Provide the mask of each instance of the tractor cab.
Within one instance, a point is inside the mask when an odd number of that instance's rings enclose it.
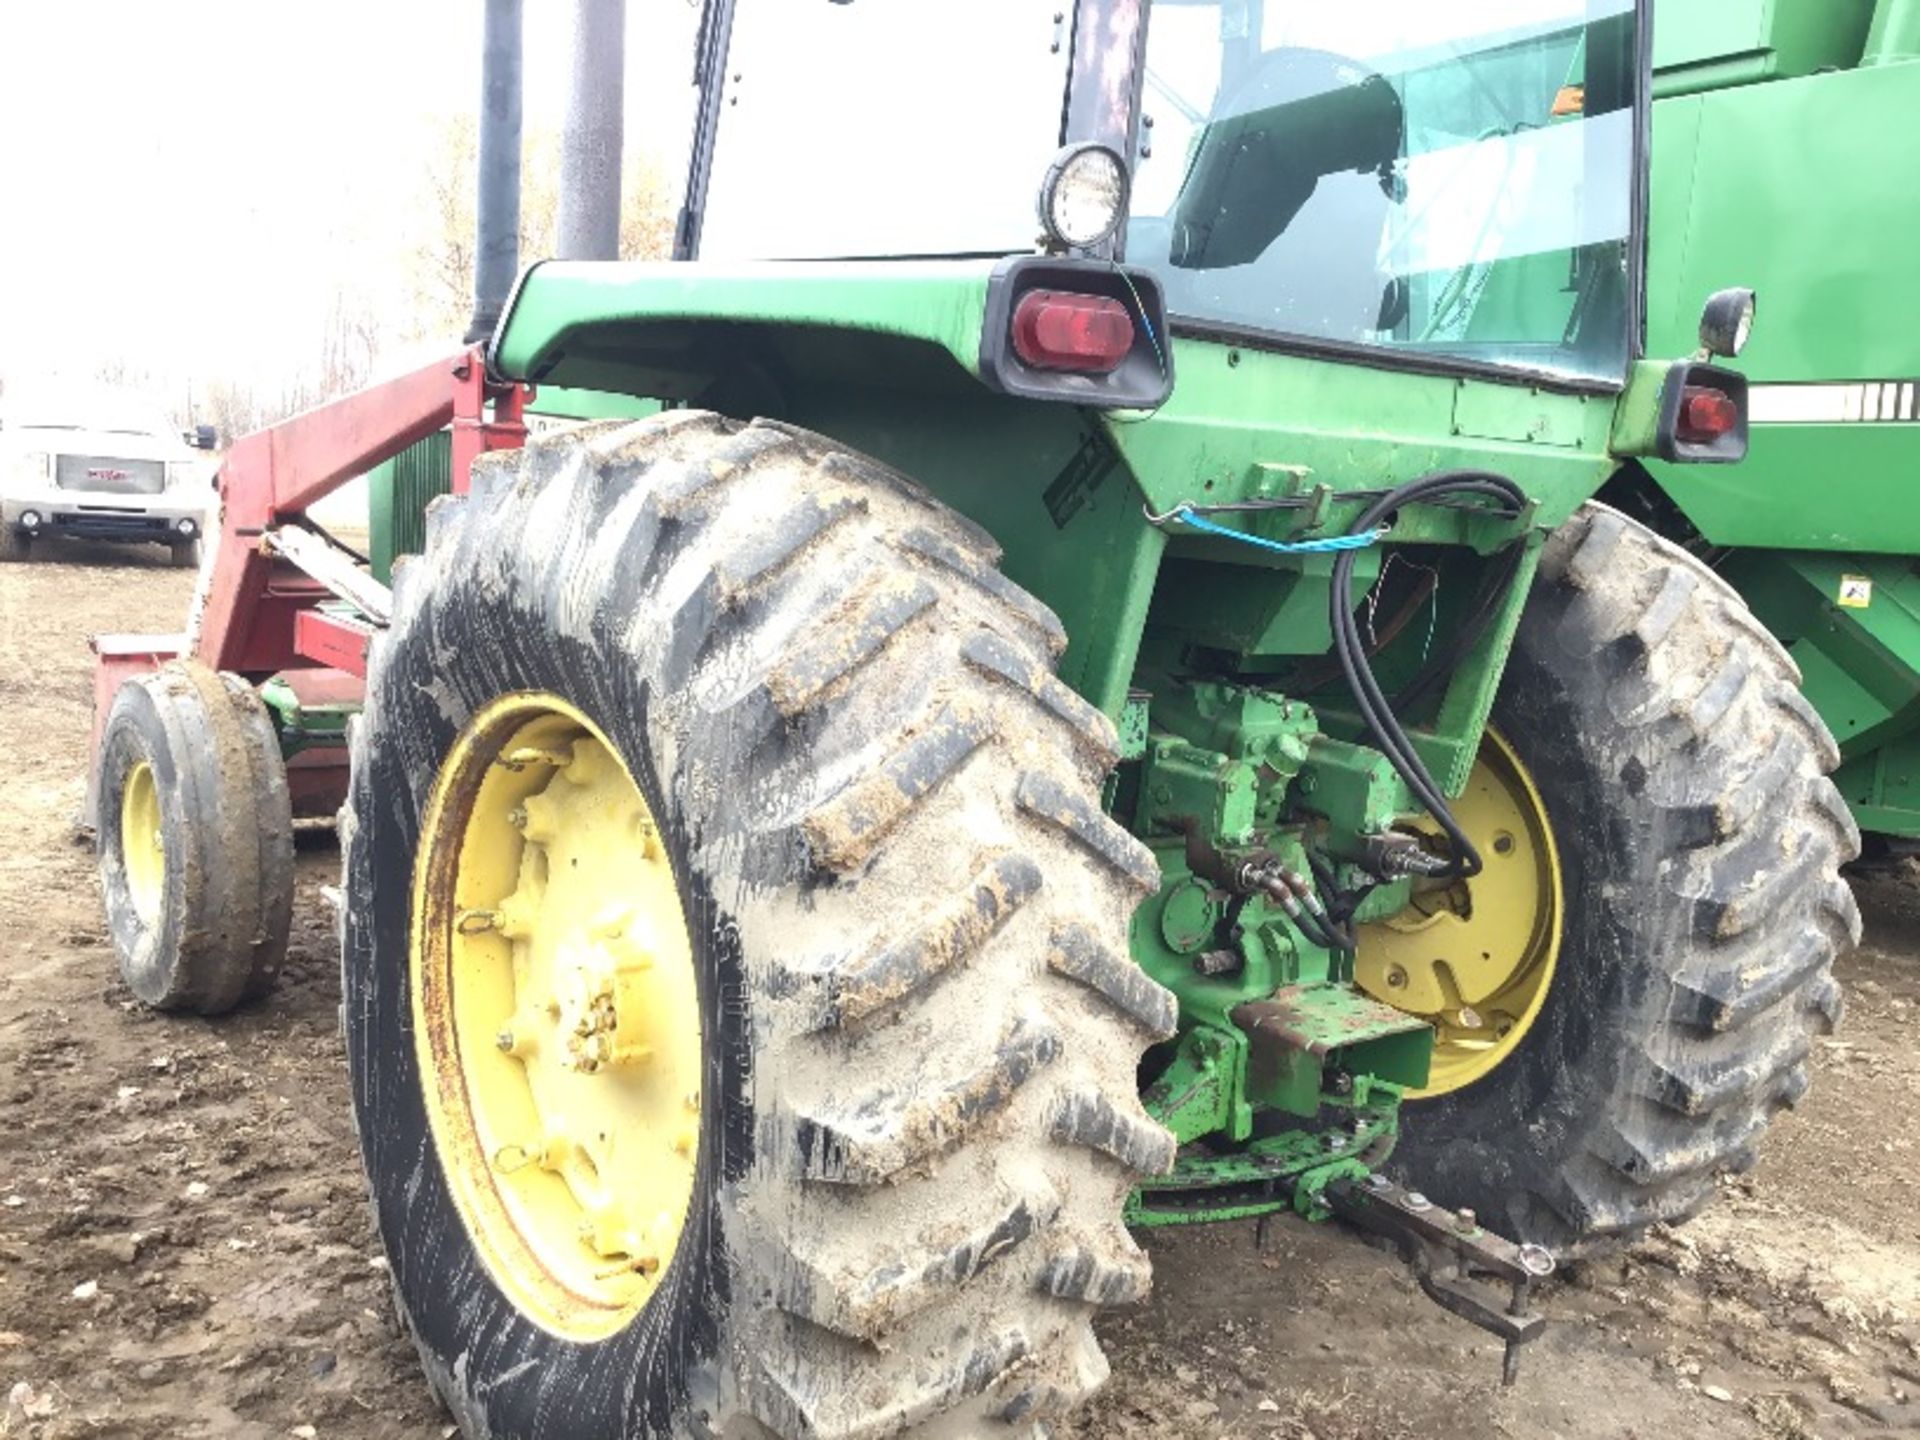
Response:
[[[1633,0],[1528,0],[1492,8],[1387,0],[1335,8],[1280,0],[1159,0],[1150,16],[1136,3],[1081,3],[1071,25],[1054,5],[992,0],[941,26],[875,0],[798,6],[741,0],[713,7],[707,31],[709,87],[681,239],[680,258],[712,261],[1020,254],[1038,246],[1137,266],[1156,277],[1176,326],[1197,334],[1270,336],[1392,353],[1390,363],[1464,362],[1618,384],[1638,341],[1636,203],[1642,88]],[[1077,180],[1072,201],[1093,217],[1060,228],[1034,195],[1063,140],[1106,147],[1120,163]],[[911,107],[919,119],[909,126],[874,122]],[[992,104],[977,103],[988,75]]]

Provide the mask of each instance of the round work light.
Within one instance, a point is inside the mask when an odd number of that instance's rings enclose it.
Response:
[[[1125,161],[1111,149],[1096,142],[1083,142],[1065,147],[1052,161],[1040,188],[1039,215],[1048,239],[1065,249],[1085,249],[1098,245],[1113,235],[1127,213],[1130,183]]]

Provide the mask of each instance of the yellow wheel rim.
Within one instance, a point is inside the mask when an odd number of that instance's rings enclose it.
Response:
[[[123,789],[120,829],[121,853],[133,908],[142,926],[153,927],[158,923],[163,903],[166,872],[161,810],[157,786],[151,764],[141,760],[128,772]]]
[[[415,865],[410,959],[416,1046],[432,1133],[466,1230],[496,1283],[528,1318],[563,1338],[582,1343],[615,1334],[644,1309],[670,1267],[687,1217],[700,1144],[701,1022],[692,950],[673,869],[649,806],[618,753],[585,714],[555,696],[523,693],[501,697],[476,715],[455,742],[433,790]]]
[[[1437,1096],[1462,1088],[1490,1074],[1519,1046],[1548,996],[1560,949],[1564,910],[1559,860],[1542,798],[1523,762],[1504,739],[1489,729],[1466,791],[1454,807],[1456,819],[1484,858],[1483,873],[1467,881],[1417,883],[1411,905],[1391,919],[1360,928],[1355,966],[1357,984],[1376,998],[1431,1022],[1437,1032],[1429,1083],[1414,1098]]]

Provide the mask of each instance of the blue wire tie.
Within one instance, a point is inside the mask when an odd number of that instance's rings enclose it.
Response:
[[[1364,549],[1375,545],[1389,532],[1383,527],[1361,533],[1296,541],[1277,541],[1221,525],[1198,515],[1189,504],[1180,504],[1167,516],[1197,530],[1281,554],[1319,554]]]

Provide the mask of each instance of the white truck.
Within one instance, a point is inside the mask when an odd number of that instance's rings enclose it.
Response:
[[[11,389],[0,407],[0,562],[28,560],[35,541],[55,535],[97,540],[156,543],[168,547],[175,565],[197,566],[213,500],[213,464],[202,452],[215,444],[211,427],[199,427],[185,436],[137,398],[113,391],[24,393],[16,400]]]

